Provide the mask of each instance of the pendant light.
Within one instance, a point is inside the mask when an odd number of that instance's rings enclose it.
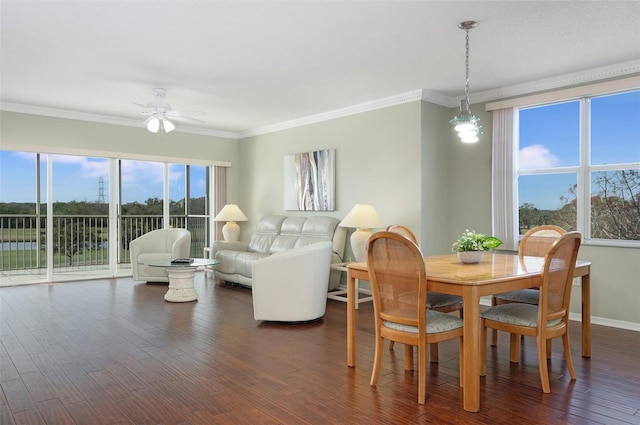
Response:
[[[469,92],[469,30],[477,26],[477,21],[464,21],[458,24],[458,27],[466,31],[466,40],[465,61],[466,69],[465,92],[465,97],[460,104],[460,114],[456,116],[448,122],[454,125],[454,128],[463,143],[476,143],[479,139],[479,135],[483,134],[482,127],[479,123],[480,119],[471,113],[470,109]]]

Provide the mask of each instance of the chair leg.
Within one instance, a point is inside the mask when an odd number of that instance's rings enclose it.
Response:
[[[426,344],[418,347],[418,357],[419,355],[418,364],[419,384],[418,391],[418,403],[423,405],[426,401],[426,377],[427,355],[427,349]]]
[[[550,393],[550,388],[548,370],[546,354],[546,343],[547,341],[545,337],[539,335],[536,337],[537,341],[537,350],[539,366],[539,370],[542,388],[544,393]]]
[[[409,344],[405,344],[404,347],[404,369],[407,370],[414,370],[414,360],[413,355],[414,353],[413,346]]]
[[[572,360],[570,349],[568,330],[562,336],[565,359],[568,368],[570,373],[571,379],[574,380],[576,379],[576,376]],[[552,340],[548,340],[549,344]]]
[[[498,331],[495,329],[491,329],[491,346],[497,346],[497,342],[498,338],[497,333]],[[492,296],[491,301],[491,305],[496,307],[497,303],[495,296]]]
[[[396,341],[391,340],[390,342],[389,340],[389,350],[393,350],[395,342]]]
[[[486,350],[487,328],[485,324],[485,319],[482,319],[481,322],[480,345],[480,376],[486,376]],[[494,328],[492,331],[496,331]],[[462,348],[461,351],[462,354]],[[462,357],[461,360],[462,363]]]
[[[546,353],[547,359],[551,359],[552,355],[552,341],[553,340],[549,339],[547,341],[547,346]]]
[[[519,361],[519,353],[520,349],[519,345],[520,341],[520,335],[511,333],[513,334],[510,334],[510,362],[514,363],[518,363]]]
[[[464,338],[462,335],[459,340],[459,365],[460,387],[464,387]],[[486,341],[486,330],[485,332],[485,341]],[[486,342],[485,342],[485,346],[486,346]],[[485,359],[486,361],[486,356]]]
[[[384,342],[383,338],[376,336],[375,342],[374,361],[371,379],[369,384],[372,386],[376,386],[379,375],[380,368],[381,364],[382,354],[382,349]]]
[[[438,363],[438,344],[436,343],[432,343],[434,344],[429,344],[429,350],[430,348],[429,355],[429,361],[432,363]]]

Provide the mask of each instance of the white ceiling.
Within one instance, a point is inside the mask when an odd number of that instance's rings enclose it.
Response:
[[[640,1],[179,1],[1,0],[1,103],[4,110],[57,114],[142,125],[141,108],[131,103],[152,101],[152,87],[164,87],[173,110],[205,111],[205,124],[196,126],[206,134],[241,136],[335,111],[422,91],[427,99],[453,108],[464,91],[464,32],[456,26],[462,20],[477,20],[479,26],[471,31],[471,102],[484,101],[522,92],[640,72]],[[196,131],[192,123],[182,129]]]

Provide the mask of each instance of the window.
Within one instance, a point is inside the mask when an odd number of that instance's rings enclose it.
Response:
[[[516,112],[518,123],[516,132],[517,162],[516,170],[517,180],[518,227],[520,236],[532,227],[543,224],[556,224],[568,230],[579,230],[586,239],[612,245],[622,243],[640,246],[640,128],[637,124],[640,113],[640,90],[586,97],[576,100],[521,108]]]

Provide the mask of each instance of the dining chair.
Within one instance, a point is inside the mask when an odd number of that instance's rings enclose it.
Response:
[[[459,311],[460,317],[463,318],[463,300],[461,296],[452,295],[434,292],[427,292],[427,308],[433,310],[445,313],[456,311]],[[408,227],[398,224],[395,224],[387,226],[386,231],[397,233],[404,236],[413,242],[417,245],[419,244],[415,235]],[[437,344],[431,344],[430,347],[429,358],[430,362],[438,363],[438,348]],[[394,341],[390,341],[389,345],[389,349],[393,349],[394,345]],[[405,349],[409,349],[411,347],[405,347]]]
[[[460,366],[460,385],[462,385],[463,351],[463,321],[459,317],[427,309],[427,283],[424,258],[417,244],[403,236],[393,232],[384,231],[375,233],[369,237],[367,245],[367,261],[373,298],[375,329],[375,347],[374,362],[370,385],[376,386],[380,370],[384,339],[395,341],[410,346],[418,346],[418,404],[424,404],[426,400],[426,381],[427,345],[459,338]],[[405,349],[405,362],[409,351]]]
[[[527,231],[520,241],[518,253],[520,264],[524,265],[524,256],[544,257],[554,242],[567,232],[559,226],[551,225],[542,225],[533,228]],[[518,290],[500,294],[493,295],[491,302],[492,306],[517,302],[538,305],[539,293],[538,288],[531,288],[529,289]],[[497,331],[492,330],[491,343],[492,346],[497,346]],[[548,356],[550,359],[551,347],[549,343],[548,348]],[[514,355],[519,356],[517,349]],[[511,341],[512,346],[515,342]]]
[[[513,360],[513,350],[518,346],[517,335],[531,336],[536,337],[539,369],[543,392],[549,393],[550,389],[547,360],[547,340],[557,337],[562,337],[565,358],[572,381],[576,379],[569,344],[568,324],[571,288],[577,256],[581,241],[581,234],[577,232],[569,232],[559,238],[551,247],[544,258],[538,304],[512,303],[491,307],[480,314],[481,320],[481,375],[486,375],[486,346],[487,328],[508,332],[516,337],[510,347],[510,356]]]

